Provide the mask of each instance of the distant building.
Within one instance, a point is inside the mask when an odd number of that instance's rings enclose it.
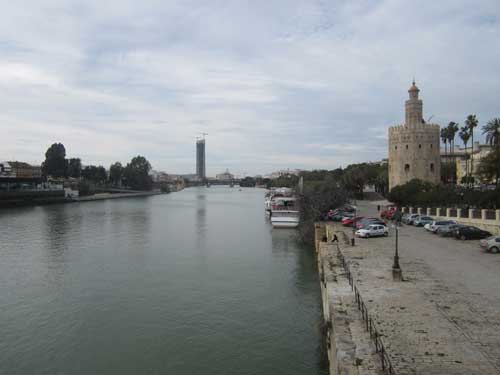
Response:
[[[6,162],[0,162],[0,177],[11,178],[29,178],[40,179],[42,175],[41,168],[40,166],[33,166],[29,164],[24,162],[14,161],[8,161]]]
[[[232,180],[234,179],[234,175],[230,173],[229,172],[227,168],[226,171],[222,173],[216,175],[216,180]]]
[[[293,175],[297,176],[301,175],[299,174],[305,170],[299,169],[295,169],[289,170],[291,169],[287,169],[285,170],[281,170],[273,172],[265,176],[266,177],[272,179],[276,179],[280,177]]]
[[[197,175],[199,179],[205,179],[206,177],[206,170],[205,149],[205,139],[199,139],[196,143],[196,175]]]
[[[439,125],[426,123],[423,118],[423,102],[418,98],[419,90],[414,81],[409,90],[409,99],[405,103],[405,124],[389,127],[389,190],[398,185],[404,184],[413,179],[418,179],[435,183],[440,183],[440,129]]]
[[[442,151],[441,156],[441,160],[443,164],[447,163],[456,165],[456,181],[460,184],[463,177],[465,177],[467,173],[473,177],[475,181],[482,181],[483,179],[479,172],[482,159],[486,157],[494,148],[488,144],[480,144],[480,142],[474,142],[474,144],[466,149],[463,147],[455,146],[453,150],[446,152]],[[470,170],[471,164],[471,156],[473,157],[472,174]],[[492,183],[495,181],[486,181]]]

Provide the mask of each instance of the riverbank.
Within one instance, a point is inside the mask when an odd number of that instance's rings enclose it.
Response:
[[[89,196],[78,197],[72,198],[66,198],[71,202],[82,202],[95,201],[111,199],[131,198],[138,197],[150,196],[157,195],[166,194],[168,193],[156,192],[134,192],[132,193],[100,193]]]
[[[78,197],[42,197],[40,198],[34,197],[30,199],[0,200],[0,209],[5,208],[47,205],[69,203],[79,203],[114,199],[131,198],[144,197],[165,194],[157,191],[151,191],[147,192],[116,193],[100,193],[88,196]]]
[[[435,236],[419,228],[403,227],[399,230],[399,252],[403,279],[394,278],[392,272],[395,236],[392,230],[388,238],[356,239],[355,247],[350,245],[351,230],[336,223],[316,224],[316,244],[324,310],[324,318],[328,327],[330,367],[331,374],[349,373],[360,374],[380,373],[382,366],[389,372],[390,367],[395,374],[500,374],[500,314],[500,294],[498,290],[500,258],[480,251],[475,241],[464,242]],[[359,203],[360,214],[366,214],[372,208]],[[330,242],[335,234],[341,239],[339,245]],[[325,235],[328,242],[320,242]]]

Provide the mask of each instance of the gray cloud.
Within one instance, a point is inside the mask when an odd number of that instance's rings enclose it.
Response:
[[[386,127],[403,120],[403,105],[412,76],[416,75],[424,102],[425,115],[444,125],[452,120],[462,122],[468,113],[476,113],[482,123],[499,115],[497,93],[499,78],[500,3],[495,0],[464,1],[458,0],[407,2],[397,0],[333,1],[286,0],[268,1],[146,1],[69,2],[53,1],[4,3],[0,18],[0,130],[9,137],[0,150],[0,158],[40,162],[48,144],[62,140],[71,156],[79,156],[87,163],[109,164],[116,160],[126,161],[136,154],[147,155],[155,168],[172,172],[190,172],[194,170],[194,139],[201,132],[207,132],[208,171],[211,175],[228,168],[236,172],[263,173],[280,168],[333,168],[353,162],[381,159],[386,156]]]

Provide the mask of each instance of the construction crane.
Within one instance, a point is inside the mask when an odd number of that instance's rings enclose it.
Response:
[[[207,133],[203,133],[205,132],[201,133],[203,137],[204,140],[205,138],[205,136],[209,134]]]

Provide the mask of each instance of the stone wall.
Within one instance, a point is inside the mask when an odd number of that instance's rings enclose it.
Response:
[[[378,375],[383,374],[380,360],[380,356],[375,347],[369,332],[365,328],[365,322],[362,314],[359,310],[354,290],[339,257],[339,246],[335,243],[320,241],[326,233],[324,225],[316,225],[316,249],[318,253],[318,270],[320,274],[321,291],[323,307],[323,316],[326,329],[326,336],[330,374],[335,375],[347,374],[351,375]]]
[[[500,210],[474,209],[449,208],[419,207],[402,207],[402,212],[409,213],[417,213],[434,217],[437,220],[455,220],[459,224],[475,226],[479,228],[490,232],[496,235],[500,235]]]
[[[439,125],[433,124],[420,124],[419,126],[411,127],[401,125],[389,128],[389,190],[395,186],[404,184],[411,180],[416,178],[434,183],[439,183],[440,179],[440,174]]]

